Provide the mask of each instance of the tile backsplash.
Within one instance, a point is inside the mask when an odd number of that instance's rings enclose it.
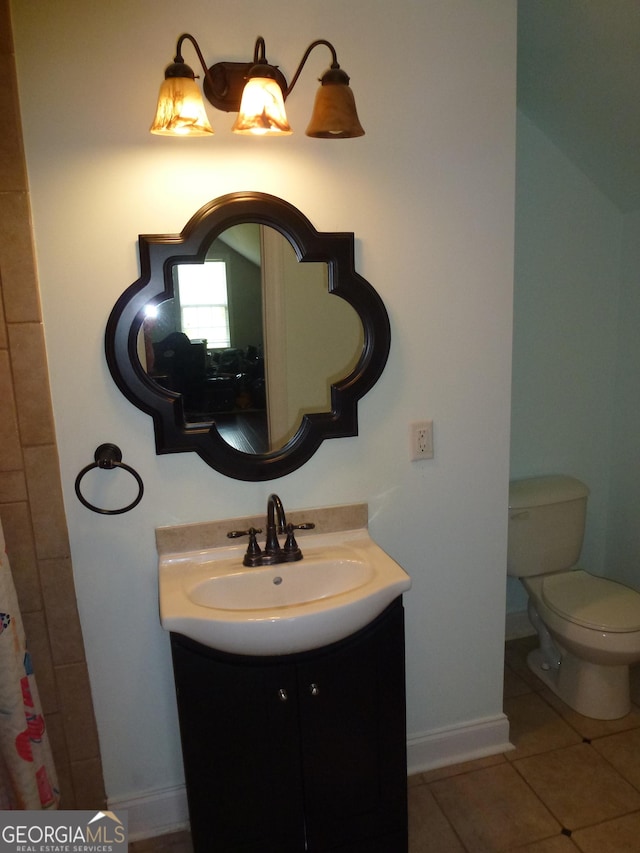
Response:
[[[194,551],[224,546],[230,544],[226,534],[232,530],[246,530],[250,527],[265,530],[265,514],[259,516],[250,516],[206,522],[156,528],[156,544],[159,555],[186,551]],[[285,507],[287,521],[294,524],[312,522],[316,526],[312,531],[296,530],[296,538],[303,543],[305,535],[363,528],[368,526],[368,504],[352,504],[308,509],[290,510]]]

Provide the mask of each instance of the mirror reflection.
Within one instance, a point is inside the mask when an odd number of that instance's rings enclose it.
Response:
[[[149,309],[139,336],[138,354],[145,371],[158,385],[182,396],[186,426],[214,424],[229,446],[249,454],[264,454],[284,447],[299,429],[304,413],[331,412],[331,384],[351,374],[364,350],[364,330],[360,317],[347,301],[329,293],[327,263],[300,263],[290,242],[276,229],[253,222],[241,222],[221,232],[208,249],[204,263],[175,262],[170,268],[173,297]]]

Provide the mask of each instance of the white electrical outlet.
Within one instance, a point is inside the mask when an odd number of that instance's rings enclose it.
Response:
[[[410,447],[411,453],[410,457],[411,461],[415,461],[425,459],[431,459],[434,457],[433,438],[433,421],[427,421],[415,422],[410,425]]]

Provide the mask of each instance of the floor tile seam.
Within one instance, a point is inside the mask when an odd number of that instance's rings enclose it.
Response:
[[[454,825],[452,821],[442,807],[435,793],[431,788],[431,785],[440,780],[434,780],[430,783],[425,781],[425,787],[427,787],[440,814],[450,829],[454,836],[459,842],[465,853],[475,853],[475,851],[469,849],[464,842]],[[459,775],[467,775],[465,774],[456,774]],[[453,777],[445,777],[449,779]]]
[[[517,682],[521,683],[523,690],[521,694],[519,693],[515,695],[524,695],[528,693],[533,692],[533,688],[525,678],[511,666],[505,662],[504,667],[503,678],[506,683],[507,669],[509,672],[510,676],[514,678]],[[503,696],[503,698],[509,698],[504,696]]]
[[[511,763],[513,766],[532,758],[537,758],[543,755],[549,755],[553,753],[559,753],[566,752],[573,750],[577,747],[585,747],[597,758],[604,759],[604,756],[602,756],[589,740],[582,738],[580,742],[561,746],[513,759]],[[620,772],[609,762],[607,762],[612,768],[621,781],[627,782]]]
[[[461,836],[452,822],[444,812],[440,806],[440,804],[436,801],[439,810],[446,822],[454,836],[457,839],[465,853],[475,853],[472,849],[468,848],[464,842]]]
[[[476,768],[469,768],[456,772],[452,772],[435,779],[424,779],[423,775],[421,784],[429,786],[445,780],[473,774],[507,763],[506,756],[510,753],[498,753],[494,756],[488,756],[491,757],[501,756],[505,760],[501,761],[496,761],[490,764],[484,764]],[[477,761],[480,762],[485,761],[485,758],[481,758]],[[446,769],[446,765],[445,767],[438,769]]]
[[[545,703],[550,708],[557,714],[560,719],[564,722],[584,740],[585,736],[569,719],[562,715],[550,699],[545,694],[550,690],[544,683],[540,682],[540,688],[532,688],[531,692],[539,696]],[[622,730],[593,735],[587,739],[590,741],[603,738],[640,728],[640,706],[632,701],[630,713],[634,710],[638,716],[637,721]],[[551,696],[557,700],[561,698],[551,692]],[[569,706],[565,706],[571,710]]]
[[[639,721],[622,728],[588,736],[582,735],[584,739],[590,742],[597,741],[601,741],[611,737],[623,735],[640,729],[640,718]]]
[[[543,748],[533,751],[531,751],[524,755],[517,755],[518,747],[516,746],[515,750],[504,754],[509,763],[513,764],[517,761],[521,761],[543,755],[547,755],[566,749],[577,746],[583,743],[587,743],[581,734],[578,741],[571,743]]]
[[[592,738],[586,738],[584,734],[577,729],[576,726],[572,724],[570,720],[563,716],[550,700],[544,695],[544,690],[537,694],[541,700],[557,715],[559,719],[563,722],[574,732],[579,736],[582,742],[589,742],[599,736],[596,736]],[[556,698],[560,698],[555,696],[555,694],[551,694]]]
[[[504,663],[504,667],[509,669],[514,675],[523,680],[525,674],[527,675],[531,674],[526,663],[526,656],[524,657],[518,658],[517,663],[515,664],[507,660],[505,654]]]
[[[558,831],[549,835],[536,839],[536,842],[546,840],[560,835],[565,828],[560,819],[556,816],[523,776],[518,771],[518,776],[523,782],[538,803],[546,813],[558,826]],[[435,802],[440,812],[445,819],[460,842],[466,853],[478,853],[477,849],[473,848],[468,848],[456,830],[453,823],[442,806],[437,796],[435,791],[431,790],[431,786],[444,780],[440,779],[426,784],[430,789]],[[493,768],[479,768],[478,771],[470,771],[466,773],[456,774],[458,776],[469,775]],[[523,843],[523,847],[531,843],[531,841]],[[512,766],[508,762],[506,766]]]
[[[577,842],[574,837],[578,832],[589,831],[596,828],[604,826],[629,817],[636,814],[640,815],[640,809],[635,809],[628,812],[610,817],[593,824],[582,825],[571,829],[571,838],[577,845]]]
[[[504,668],[509,670],[511,673],[513,675],[524,683],[529,685],[529,681],[526,681],[522,674],[522,670],[520,671],[514,667],[511,663],[507,662],[505,658],[504,664]],[[531,673],[525,672],[526,675]],[[524,668],[526,671],[526,664]]]
[[[635,784],[632,780],[623,775],[619,768],[618,768],[609,760],[607,756],[601,753],[593,744],[589,744],[597,755],[608,764],[611,769],[625,781],[636,791],[640,794],[640,785]],[[636,809],[638,810],[633,811],[640,811],[640,809]]]
[[[574,839],[570,830],[568,836],[563,828],[559,831],[547,836],[542,837],[533,842],[535,845],[557,838],[567,837],[573,844],[576,850],[581,852],[582,848],[579,848]],[[531,849],[532,842],[526,841],[521,844],[510,847],[502,853],[518,853],[518,851],[526,851]]]
[[[640,706],[637,702],[631,701],[631,709],[629,713],[633,713],[634,717],[634,722],[629,725],[628,729],[624,729],[623,731],[629,731],[634,730],[640,728]]]
[[[611,823],[615,821],[623,819],[635,814],[640,814],[640,809],[630,809],[632,810],[622,812],[612,815],[606,819],[602,819],[594,823],[581,824],[572,828],[572,833],[576,833],[583,830],[588,830]]]
[[[530,685],[519,676],[515,676],[522,682],[522,689],[517,692],[511,693],[507,693],[504,689],[503,685],[503,703],[509,699],[518,698],[529,696],[535,694],[536,692],[532,686]]]
[[[535,695],[539,695],[545,690],[545,685],[540,682],[540,684],[534,684],[528,681],[524,682],[530,687],[528,693]],[[522,695],[527,695],[526,693]]]
[[[562,830],[570,829],[566,827],[561,819],[551,807],[550,805],[545,802],[516,765],[516,762],[512,762],[511,766],[512,766],[531,793],[543,808],[555,821],[561,829],[551,837],[562,834]],[[526,759],[518,759],[521,761]]]
[[[632,814],[640,813],[640,808],[635,808],[631,809],[592,824],[588,823],[573,827],[566,827],[551,805],[543,801],[540,796],[533,788],[516,763],[523,762],[528,758],[537,756],[528,756],[511,763],[522,779],[535,796],[560,825],[564,829],[568,829],[572,834],[583,829],[589,829]],[[635,786],[622,776],[618,770],[612,767],[621,782],[625,783],[637,790]],[[563,747],[556,751],[572,748],[570,747]],[[597,755],[599,755],[596,750],[591,750]],[[591,747],[591,744],[584,745]]]

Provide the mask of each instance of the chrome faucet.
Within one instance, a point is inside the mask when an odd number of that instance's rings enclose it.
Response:
[[[315,529],[315,523],[287,524],[283,503],[277,494],[272,493],[269,497],[267,503],[266,538],[264,552],[257,543],[257,534],[263,531],[252,527],[244,531],[231,531],[227,534],[228,538],[236,538],[245,535],[249,535],[249,544],[243,560],[244,565],[253,567],[301,560],[303,556],[294,536],[294,531],[298,529]],[[285,545],[281,548],[278,539],[278,535],[286,533]]]

